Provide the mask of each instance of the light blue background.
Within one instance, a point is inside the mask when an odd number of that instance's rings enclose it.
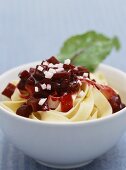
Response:
[[[0,0],[0,73],[1,73],[15,66],[25,63],[37,60],[41,60],[57,53],[63,42],[66,38],[72,35],[82,33],[88,30],[96,30],[104,33],[110,36],[118,35],[122,44],[122,49],[117,53],[113,52],[104,62],[126,71],[126,0],[57,0]],[[22,152],[16,149],[7,141],[2,132],[0,132],[0,170],[37,170],[46,169],[34,161],[30,158],[26,157]],[[81,169],[88,170],[126,170],[126,133],[116,147],[100,158],[91,164],[86,167]]]

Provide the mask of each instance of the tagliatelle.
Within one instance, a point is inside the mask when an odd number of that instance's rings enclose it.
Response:
[[[51,111],[48,111],[44,112],[39,112],[41,116],[41,120],[45,121],[54,122],[69,122],[70,120],[62,114],[58,113],[60,112]]]
[[[16,112],[16,111],[22,104],[26,102],[26,100],[21,100],[23,101],[4,101],[0,103],[0,107],[1,106],[8,110],[12,112]]]
[[[79,101],[76,106],[71,109],[71,110],[66,113],[63,113],[59,111],[55,110],[48,111],[44,112],[39,112],[41,116],[41,120],[46,121],[58,121],[58,119],[63,122],[66,121],[70,121],[70,122],[90,120],[95,119],[106,116],[112,114],[112,109],[108,101],[101,92],[98,91],[95,87],[91,86],[92,87],[88,88],[88,93],[86,97],[87,98],[80,99],[80,103]],[[67,119],[63,119],[66,117],[67,117]]]
[[[108,83],[103,73],[101,72],[97,72],[94,74],[90,73],[90,78],[96,80],[97,82],[97,83],[105,85],[108,85]]]
[[[110,104],[103,94],[96,88],[94,88],[92,89],[94,96],[93,94],[94,98],[94,103],[97,108],[98,108],[99,112],[98,113],[98,117],[102,117],[112,114],[112,108]]]
[[[80,105],[80,102],[84,99],[88,92],[89,88],[90,87],[86,84],[82,85],[82,86],[85,93],[86,94],[82,97],[78,97],[76,94],[76,99],[75,97],[73,102],[75,103],[75,106],[67,112],[62,114],[65,114],[63,115],[70,119],[71,118],[73,117],[78,110]],[[56,111],[60,111],[61,110],[60,107],[61,109],[60,103],[57,109],[56,107]],[[61,111],[60,113],[62,113]]]
[[[70,119],[73,121],[80,121],[87,120],[91,113],[93,109],[94,105],[94,101],[92,92],[92,88],[89,88],[89,90],[88,94],[85,99],[81,101],[79,108],[77,112],[75,112],[74,116]]]
[[[0,107],[4,107],[5,109],[15,113],[20,116],[32,119],[37,120],[52,122],[70,122],[87,121],[104,117],[110,115],[119,111],[126,107],[122,102],[118,92],[109,86],[105,77],[103,73],[99,72],[93,73],[95,74],[90,73],[88,69],[83,66],[76,66],[71,63],[70,59],[66,59],[62,64],[54,55],[48,59],[43,61],[39,64],[26,70],[25,69],[18,74],[19,80],[14,80],[8,83],[1,93],[1,94],[7,98],[3,98],[3,102],[1,102]]]
[[[80,90],[78,93],[79,94],[75,94],[72,96],[73,102],[73,106],[69,111],[64,113],[62,112],[61,111],[61,104],[59,103],[58,107],[54,110],[46,111],[42,111],[34,112],[28,117],[35,120],[39,120],[51,122],[71,122],[82,121],[91,120],[99,118],[112,114],[112,108],[108,101],[102,93],[95,87],[86,83],[82,83],[81,89],[84,93],[84,94],[81,98],[79,95]],[[20,97],[18,89],[17,88],[11,98],[13,100],[9,101],[5,101],[1,102],[1,106],[8,110],[12,112],[16,112],[16,111],[21,105],[22,104],[26,102],[26,100],[25,100]]]
[[[97,118],[98,112],[98,111],[97,107],[94,106],[93,110],[88,119],[88,120],[97,119],[98,117]]]

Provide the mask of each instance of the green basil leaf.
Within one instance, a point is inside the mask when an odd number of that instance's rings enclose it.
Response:
[[[71,59],[71,62],[76,65],[82,65],[86,67],[91,71],[93,72],[102,61],[109,55],[113,48],[114,48],[117,50],[121,49],[120,48],[120,43],[117,37],[110,38],[102,34],[100,34],[94,31],[89,31],[89,32],[79,35],[73,36],[66,40],[63,46],[60,51],[59,56],[58,54],[58,59],[63,62],[64,60],[68,58]]]

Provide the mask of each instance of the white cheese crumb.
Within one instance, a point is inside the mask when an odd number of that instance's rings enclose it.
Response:
[[[74,70],[78,70],[77,66],[76,68],[75,66]]]
[[[55,74],[48,71],[45,71],[44,74],[45,74],[45,78],[51,79],[53,76]]]
[[[51,68],[50,67],[49,72],[50,72],[55,74],[56,72],[56,70]]]
[[[70,59],[66,59],[64,62],[64,64],[65,64],[69,65],[71,62],[71,60]]]
[[[45,61],[41,64],[48,66],[50,64],[46,61]]]
[[[51,90],[51,85],[49,84],[47,84],[47,90]]]
[[[40,71],[43,71],[43,67],[39,66],[38,67],[37,69]]]
[[[56,72],[59,72],[64,71],[64,68],[60,68],[56,69]]]
[[[52,67],[52,68],[55,67],[55,65],[51,63],[50,62],[48,66],[49,68]]]
[[[83,76],[78,76],[77,75],[78,79],[83,79]]]
[[[47,99],[48,98],[44,98],[40,99],[40,100],[38,104],[42,106],[45,102]]]
[[[82,83],[80,80],[76,81],[80,84],[81,87]]]
[[[63,68],[63,64],[62,63],[56,64],[52,64],[51,62],[48,66],[50,69],[50,67],[53,68]]]
[[[90,80],[87,76],[86,80]]]
[[[61,63],[55,65],[59,68],[63,68],[63,64]]]
[[[41,85],[42,89],[45,90],[47,88],[45,83]]]
[[[38,87],[35,87],[35,92],[38,92],[39,91]]]
[[[55,67],[58,67],[58,64],[54,64]]]
[[[84,78],[85,77],[88,77],[88,73],[83,73]]]
[[[81,97],[83,97],[85,94],[85,92],[83,91],[81,91],[78,96]]]

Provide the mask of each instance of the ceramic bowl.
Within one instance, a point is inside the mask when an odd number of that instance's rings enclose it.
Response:
[[[126,108],[110,116],[96,120],[92,120],[87,122],[63,123],[51,123],[33,120],[21,117],[6,110],[0,107],[0,126],[3,131],[14,145],[25,153],[33,158],[37,161],[47,166],[57,168],[73,168],[85,165],[89,163],[106,152],[114,146],[126,129]],[[104,73],[110,85],[114,88],[118,90],[124,103],[126,103],[126,74],[119,70],[106,65],[100,65],[98,69]],[[26,69],[37,64],[38,63],[31,63],[26,65],[20,66],[9,71],[5,73],[0,76],[0,92],[2,91],[7,83],[17,78],[19,71]]]

